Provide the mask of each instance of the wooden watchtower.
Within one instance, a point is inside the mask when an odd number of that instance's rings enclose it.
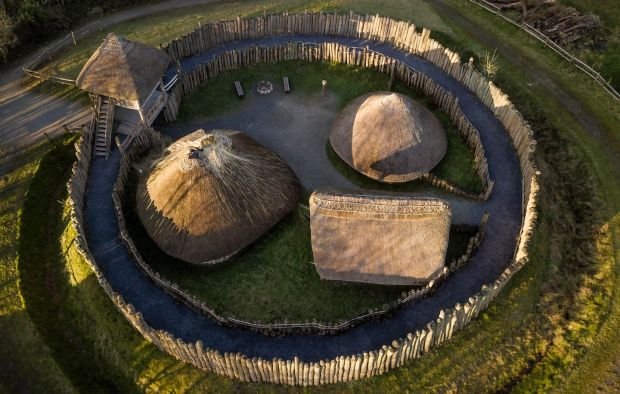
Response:
[[[118,133],[126,147],[139,132],[149,127],[166,104],[168,98],[162,82],[162,77],[170,62],[168,55],[163,51],[138,42],[131,41],[110,32],[101,45],[93,54],[83,67],[76,81],[77,87],[90,93],[94,103],[96,122],[94,155],[107,158],[110,154],[113,134]]]

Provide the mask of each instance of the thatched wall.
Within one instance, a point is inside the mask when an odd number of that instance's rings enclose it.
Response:
[[[372,16],[319,14],[289,15],[283,14],[206,25],[190,35],[173,41],[167,48],[168,53],[177,58],[204,51],[207,47],[195,41],[199,38],[210,45],[217,45],[231,40],[250,36],[243,31],[248,29],[266,34],[278,34],[299,25],[307,32],[356,36],[388,42],[404,50],[428,59],[468,87],[492,110],[508,131],[519,156],[523,178],[523,223],[514,260],[494,282],[482,287],[480,292],[471,296],[466,303],[441,311],[437,319],[430,321],[424,329],[413,332],[373,351],[338,357],[334,359],[310,363],[295,358],[291,360],[249,358],[239,353],[231,354],[204,348],[201,342],[187,343],[166,332],[154,329],[145,322],[141,314],[114,292],[98,267],[88,248],[84,231],[83,204],[93,142],[93,133],[90,129],[76,146],[78,159],[68,186],[72,209],[71,221],[78,233],[74,244],[91,267],[103,288],[121,312],[142,335],[162,350],[201,369],[244,381],[265,382],[305,386],[350,381],[382,374],[424,354],[434,347],[450,339],[452,335],[478,316],[499,293],[515,273],[519,271],[527,261],[527,245],[536,220],[536,200],[538,191],[537,174],[532,157],[535,146],[532,130],[504,94],[481,74],[460,62],[458,55],[430,39],[430,31],[424,29],[420,34],[410,23]],[[175,88],[175,103],[179,105],[184,87],[197,86],[198,74],[210,72],[201,66]],[[363,57],[371,65],[385,72],[388,64],[372,63],[377,60],[370,55]],[[419,81],[425,77],[400,68],[401,79],[403,73]],[[350,59],[356,54],[341,52],[340,56]],[[314,57],[314,50],[308,54]]]
[[[433,198],[422,198],[395,193],[366,192],[362,193],[331,190],[314,190],[309,201],[312,248],[316,269],[322,279],[392,285],[415,285],[426,284],[444,269],[451,221],[451,209],[446,201]]]

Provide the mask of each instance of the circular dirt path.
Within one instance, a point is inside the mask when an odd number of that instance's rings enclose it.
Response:
[[[490,212],[486,239],[470,263],[448,278],[433,296],[408,305],[387,320],[368,322],[336,336],[310,336],[292,335],[273,338],[243,329],[222,327],[171,298],[142,273],[120,239],[112,198],[112,190],[118,172],[120,156],[116,150],[108,161],[98,158],[92,161],[86,198],[86,213],[87,239],[91,252],[113,289],[136,308],[153,328],[166,330],[187,342],[201,340],[205,347],[224,352],[240,352],[250,357],[274,358],[279,357],[287,359],[297,356],[306,361],[313,361],[372,350],[425,326],[430,321],[436,318],[441,309],[452,307],[480,290],[481,286],[496,279],[512,259],[521,222],[521,179],[518,161],[507,133],[491,112],[470,91],[432,64],[415,56],[397,50],[389,45],[346,38],[319,36],[278,36],[258,40],[237,42],[182,61],[184,70],[188,70],[222,52],[255,44],[272,45],[290,41],[321,42],[336,42],[351,46],[367,46],[371,49],[397,59],[426,74],[447,90],[457,96],[465,114],[478,129],[487,153],[491,177],[496,181],[492,196],[483,206]]]

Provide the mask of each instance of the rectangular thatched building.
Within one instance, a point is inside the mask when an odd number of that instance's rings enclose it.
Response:
[[[424,285],[443,269],[451,221],[451,211],[448,203],[440,199],[420,198],[399,194],[354,193],[327,191],[315,191],[310,198],[310,214],[312,247],[316,269],[322,279],[392,285]]]

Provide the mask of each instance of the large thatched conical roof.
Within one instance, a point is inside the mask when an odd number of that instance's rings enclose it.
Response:
[[[411,195],[365,191],[361,194],[326,190],[314,192],[309,199],[312,247],[316,270],[322,279],[390,285],[419,285],[426,284],[443,270],[448,243],[451,220],[451,209],[446,201],[430,198],[417,198]]]
[[[168,55],[163,51],[138,42],[131,41],[110,32],[101,45],[93,54],[85,64],[76,80],[77,87],[88,92],[119,99],[144,102],[159,80],[160,81],[170,62]]]
[[[225,260],[256,240],[294,208],[300,196],[300,185],[294,173],[283,160],[260,145],[250,137],[235,131],[214,130],[211,134],[199,129],[170,145],[145,173],[140,177],[137,194],[137,211],[146,231],[162,250],[170,255],[191,263],[200,264],[211,264]]]
[[[376,92],[356,98],[343,109],[333,124],[330,134],[330,143],[337,154],[348,164],[359,172],[376,180],[390,183],[411,181],[430,171],[441,161],[447,150],[447,139],[446,134],[439,120],[426,108],[408,97],[401,94],[388,92]]]

